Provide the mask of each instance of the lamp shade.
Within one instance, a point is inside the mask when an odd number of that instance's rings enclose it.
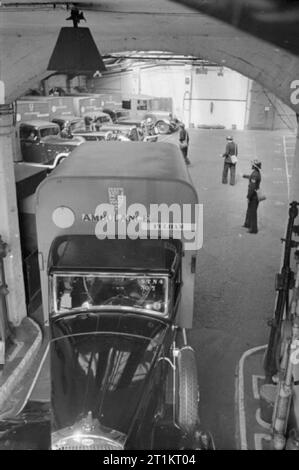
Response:
[[[107,70],[99,52],[89,29],[90,28],[83,28],[63,27],[60,31],[57,41],[48,65],[47,70],[65,73],[94,73],[98,71],[102,72]]]

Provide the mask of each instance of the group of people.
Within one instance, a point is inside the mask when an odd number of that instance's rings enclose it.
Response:
[[[247,228],[249,233],[254,234],[258,233],[257,216],[257,212],[259,201],[258,190],[260,189],[261,179],[261,171],[262,163],[257,159],[252,160],[252,170],[251,174],[243,174],[243,177],[249,179],[247,195],[248,205],[245,220],[243,227]],[[227,185],[228,179],[228,174],[230,171],[230,185],[235,185],[236,169],[238,150],[238,146],[234,141],[232,136],[228,136],[225,151],[222,156],[224,159],[224,163],[222,175],[222,183]]]
[[[248,229],[248,233],[254,234],[258,234],[257,213],[259,202],[258,190],[260,189],[261,179],[261,171],[262,163],[257,159],[252,160],[252,170],[251,174],[244,174],[243,177],[249,179],[247,195],[248,204],[245,219],[243,226]],[[224,159],[224,163],[222,175],[222,184],[228,184],[228,173],[230,173],[230,185],[236,185],[236,169],[238,153],[238,146],[232,136],[228,136],[225,151],[222,155]],[[188,157],[189,135],[183,123],[180,123],[179,128],[179,142],[181,151],[186,165],[190,165],[190,161]]]

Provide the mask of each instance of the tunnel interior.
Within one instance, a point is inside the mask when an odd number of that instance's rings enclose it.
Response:
[[[109,6],[97,4],[97,8],[84,10],[86,21],[78,29],[88,28],[108,71],[100,71],[99,62],[90,70],[83,69],[68,76],[67,71],[49,70],[49,61],[62,28],[73,30],[65,20],[69,14],[64,5],[56,5],[55,9],[46,5],[17,7],[9,6],[1,11],[0,40],[2,45],[0,77],[5,86],[4,103],[9,104],[34,91],[39,90],[41,85],[48,91],[58,84],[63,91],[76,86],[88,91],[107,89],[112,78],[128,73],[126,93],[153,94],[164,87],[162,96],[176,95],[170,84],[171,66],[181,81],[173,104],[175,113],[188,124],[190,135],[191,175],[205,209],[204,230],[204,246],[200,253],[197,268],[195,303],[196,312],[194,328],[189,332],[189,338],[197,354],[203,405],[201,412],[203,423],[210,427],[218,448],[229,449],[234,448],[235,423],[233,394],[235,368],[244,350],[268,342],[267,320],[272,316],[275,297],[274,275],[280,269],[281,239],[285,234],[289,202],[299,198],[299,152],[297,132],[297,117],[299,110],[299,60],[295,51],[244,30],[215,18],[188,8],[192,2],[169,2],[156,0],[150,3],[132,0],[125,3],[113,0]],[[250,172],[252,157],[259,157],[263,163],[262,182],[268,199],[259,205],[260,232],[257,238],[247,236],[241,227],[246,210],[247,181],[241,175]],[[242,123],[227,119],[216,129],[217,121],[201,121],[201,109],[199,103],[204,103],[206,115],[213,119],[219,110],[222,116],[225,111],[220,108],[218,95],[211,96],[212,89],[207,86],[203,95],[195,95],[194,82],[209,79],[211,81],[229,80],[225,85],[230,92],[242,94],[235,97],[237,115],[243,114]],[[221,185],[222,161],[220,157],[228,134],[232,134],[240,149],[236,188]],[[153,70],[160,70],[161,78],[153,80],[147,60],[142,62],[146,71],[141,69],[139,56],[135,62],[136,68],[129,72],[134,54],[147,56],[164,55],[164,63],[156,59],[151,64]],[[20,221],[34,246],[29,255],[35,252],[34,221]],[[247,94],[250,90],[255,115],[246,114]],[[32,216],[32,200],[28,200],[23,209]],[[177,60],[172,66],[165,59],[165,54],[176,56]],[[38,261],[36,254],[29,261],[36,269]],[[231,117],[235,111],[226,104],[226,113]],[[111,60],[111,56],[126,57],[117,66],[117,59]],[[19,183],[19,190],[25,200],[28,195]],[[282,117],[276,130],[275,112]],[[166,85],[162,85],[163,74],[168,77]],[[120,91],[115,84],[108,92]],[[255,126],[258,116],[261,127]]]

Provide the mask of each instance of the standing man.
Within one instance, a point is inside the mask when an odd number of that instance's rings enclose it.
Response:
[[[256,191],[259,189],[261,181],[261,163],[258,159],[254,159],[252,163],[252,173],[249,175],[243,175],[244,178],[248,178],[249,180],[247,197],[248,201],[248,206],[245,221],[243,227],[248,228],[248,233],[252,233],[254,234],[258,233],[257,220],[257,210],[259,203],[258,197]]]
[[[190,165],[191,162],[190,161],[187,155],[188,155],[189,137],[189,135],[186,129],[185,130],[185,125],[182,123],[180,123],[179,128],[179,143],[181,151],[185,161],[186,165]]]
[[[224,160],[224,164],[222,178],[222,182],[223,184],[227,184],[227,179],[229,169],[230,171],[230,185],[235,185],[235,177],[237,158],[236,158],[238,154],[238,148],[237,144],[233,141],[233,137],[231,136],[226,137],[227,142],[225,152],[222,156],[223,156]]]

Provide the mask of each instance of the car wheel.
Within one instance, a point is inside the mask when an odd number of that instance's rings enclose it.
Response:
[[[199,393],[197,371],[195,356],[194,351],[188,347],[186,348],[182,348],[179,352],[177,360],[178,397],[177,410],[177,423],[184,432],[189,433],[194,431],[198,422],[198,411]]]
[[[155,126],[159,134],[168,134],[170,131],[170,126],[164,121],[158,121]]]

